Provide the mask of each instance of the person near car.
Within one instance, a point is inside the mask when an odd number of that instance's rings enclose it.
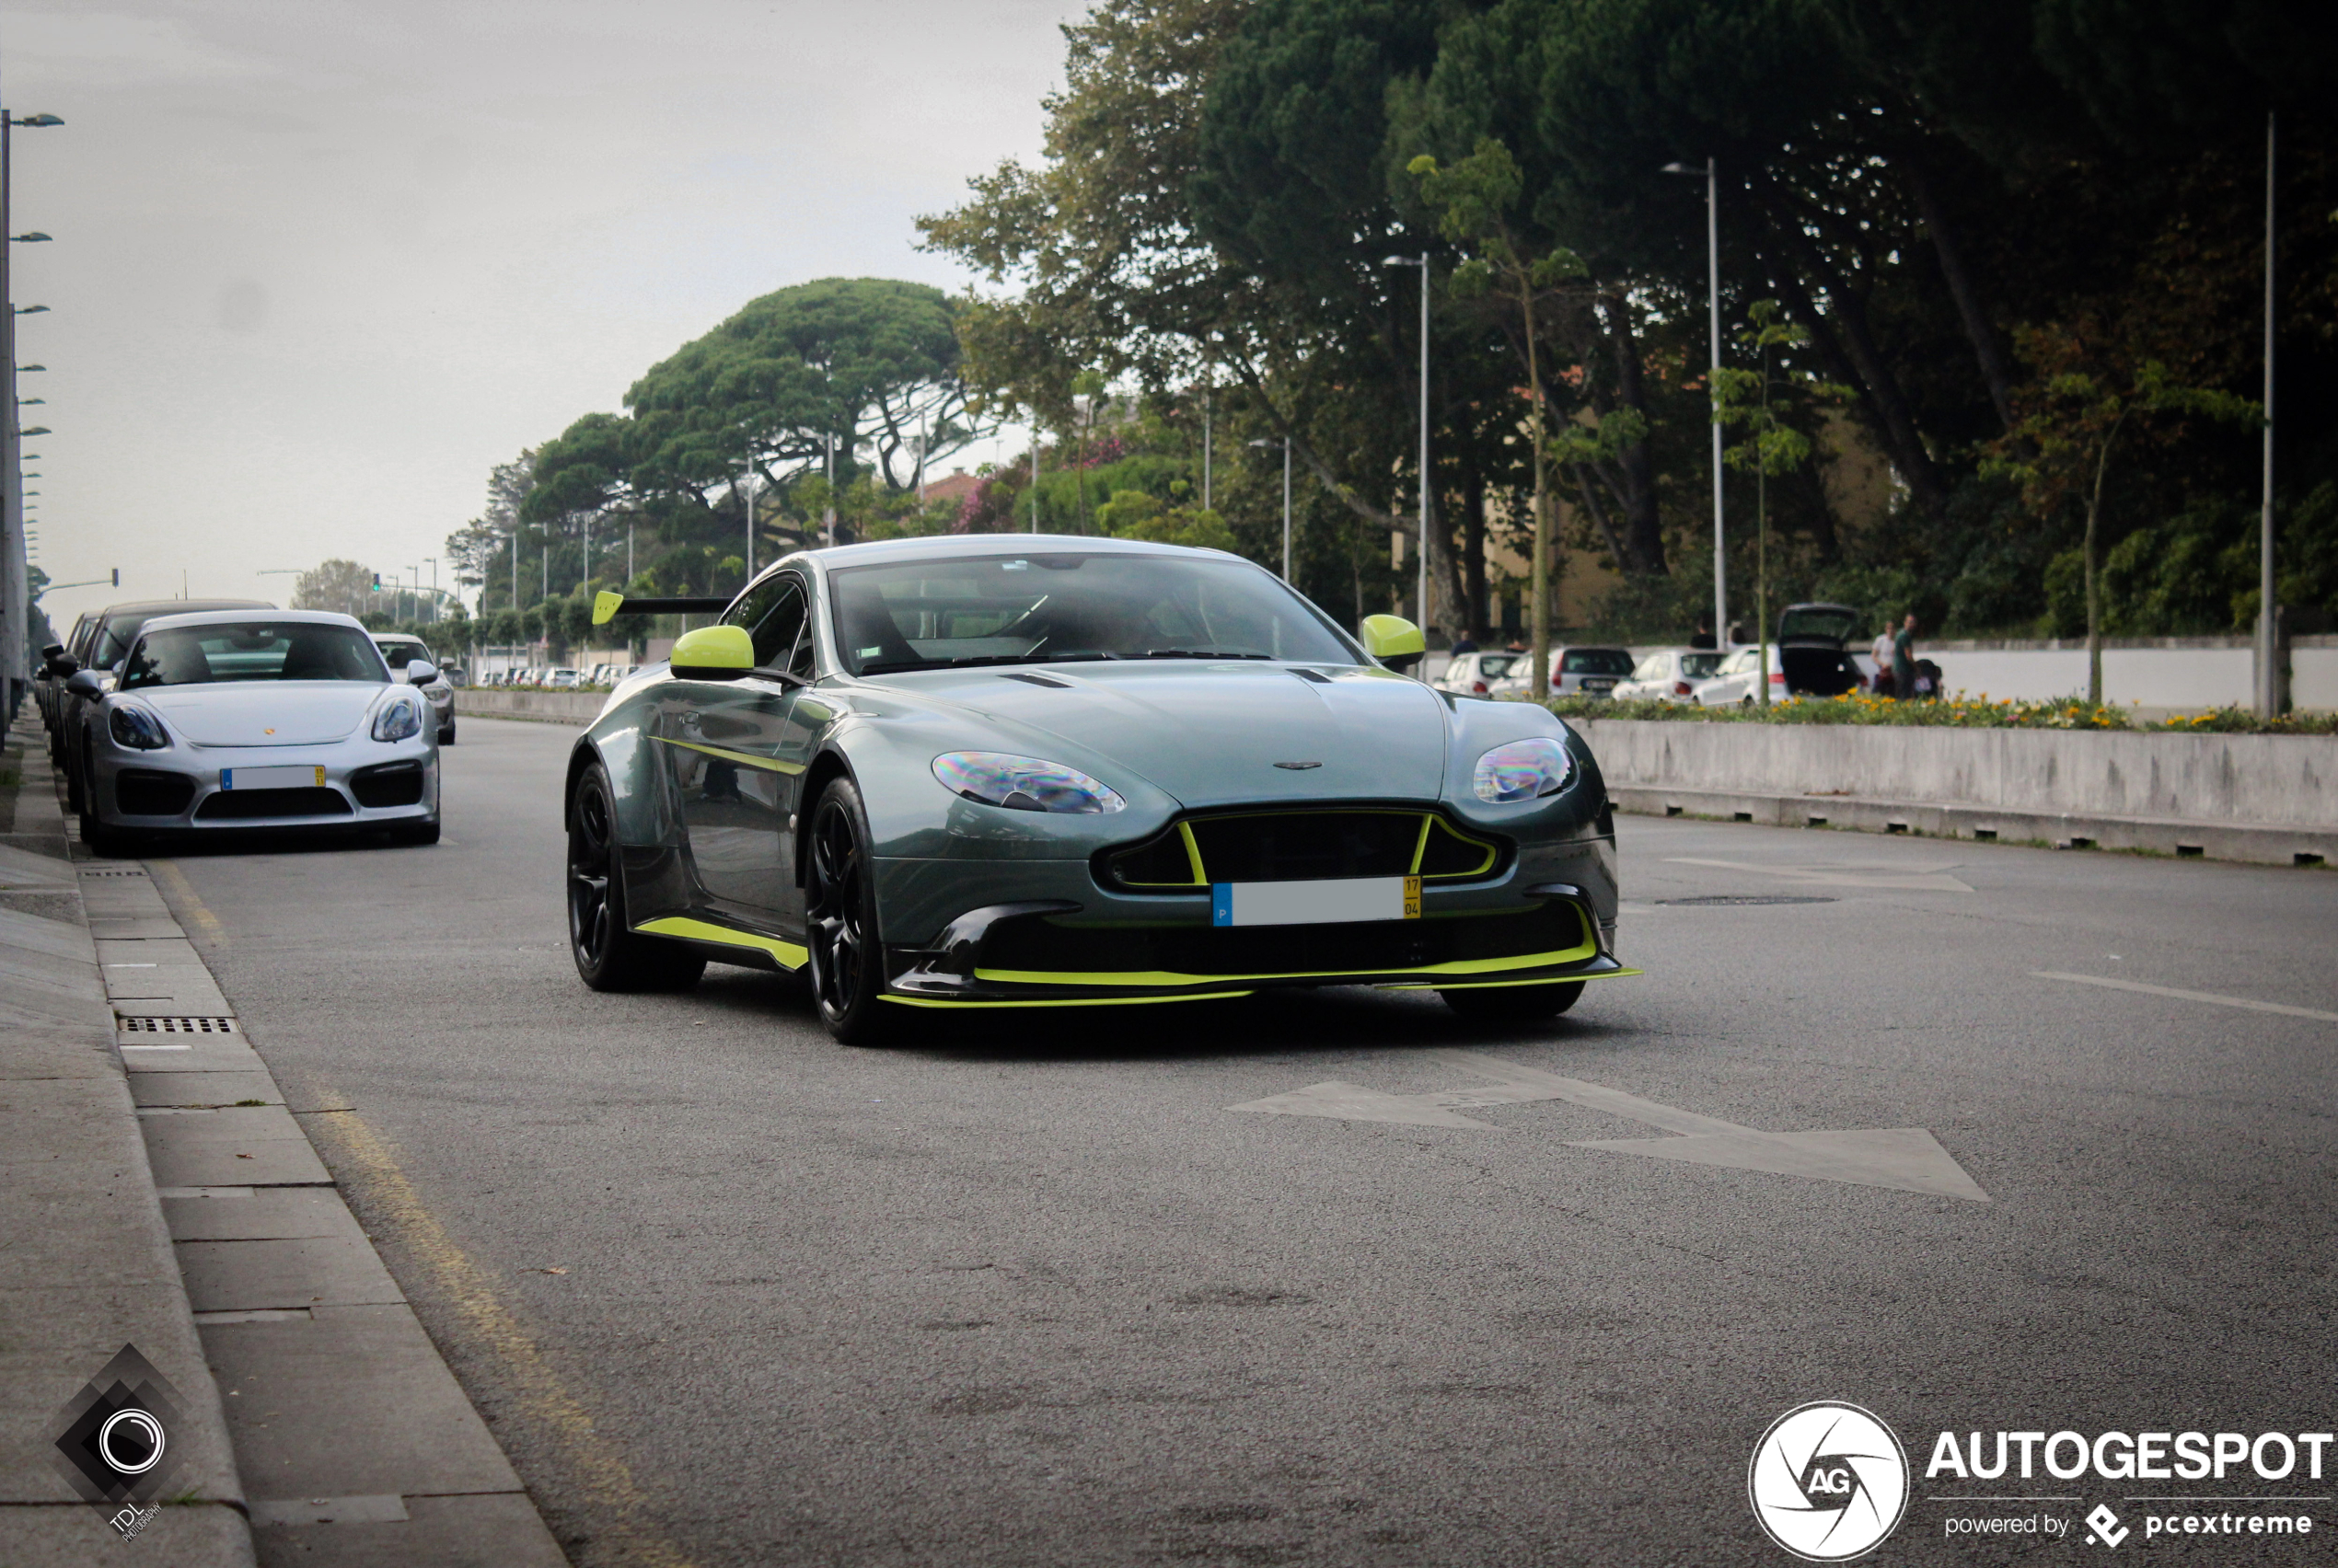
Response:
[[[1455,657],[1479,651],[1479,646],[1473,637],[1464,629],[1459,640],[1455,641],[1450,651]]]
[[[1711,616],[1699,616],[1696,629],[1686,645],[1692,650],[1711,651],[1718,647],[1712,628]]]
[[[1907,700],[1917,695],[1914,649],[1917,622],[1916,615],[1911,611],[1905,615],[1903,625],[1892,637],[1891,664],[1895,697]]]
[[[1892,667],[1894,656],[1894,630],[1887,620],[1871,645],[1871,654],[1876,667],[1871,688],[1876,696],[1896,695],[1896,687],[1892,679]]]

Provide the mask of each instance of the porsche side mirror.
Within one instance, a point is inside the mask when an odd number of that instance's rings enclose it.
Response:
[[[1372,658],[1392,668],[1401,670],[1408,668],[1426,655],[1425,637],[1418,627],[1400,617],[1393,615],[1374,615],[1364,618],[1360,626],[1365,650]]]
[[[64,645],[52,642],[41,648],[41,652],[43,659],[52,663],[65,651]]]
[[[405,670],[405,677],[409,684],[415,686],[426,686],[437,677],[439,673],[437,666],[427,660],[419,659],[409,662]]]
[[[95,700],[103,697],[105,689],[101,677],[96,671],[77,670],[67,678],[64,689],[68,692],[90,700]]]
[[[707,680],[729,680],[744,675],[754,667],[752,639],[744,628],[730,624],[696,628],[680,636],[670,655],[671,671],[677,677]]]

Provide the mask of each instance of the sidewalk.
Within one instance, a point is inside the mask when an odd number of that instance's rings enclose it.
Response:
[[[22,777],[0,833],[0,1533],[10,1566],[123,1562],[122,1552],[190,1568],[252,1564],[253,1548],[219,1396],[197,1335],[122,1064],[38,721],[14,726],[7,739]],[[167,1439],[188,1458],[168,1487],[170,1501],[133,1544],[122,1540],[98,1509],[77,1498],[52,1463],[51,1417],[126,1344],[133,1345],[177,1388],[185,1410]]]

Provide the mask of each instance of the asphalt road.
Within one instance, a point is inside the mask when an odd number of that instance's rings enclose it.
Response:
[[[1464,1025],[1428,996],[1374,993],[986,1019],[895,1051],[834,1045],[792,981],[717,967],[692,996],[602,997],[575,980],[561,919],[562,728],[468,719],[446,765],[445,843],[180,854],[159,878],[278,1078],[308,1124],[388,1262],[576,1562],[825,1564],[1494,1564],[1791,1562],[1760,1534],[1745,1496],[1748,1456],[1772,1420],[1808,1400],[1847,1399],[1876,1412],[1912,1451],[1915,1501],[1878,1561],[1981,1562],[2085,1555],[2079,1537],[1945,1539],[1946,1494],[2058,1493],[2082,1501],[2012,1507],[2072,1519],[2137,1492],[2328,1495],[2338,1484],[1949,1483],[1922,1473],[1939,1431],[2331,1430],[2338,1022],[2048,978],[2047,970],[2338,1013],[2338,874],[1626,817],[1623,951],[1647,975],[1596,984],[1568,1019],[1521,1032]],[[1332,1079],[1398,1096],[1487,1087],[1439,1051],[1467,1050],[1762,1131],[1927,1128],[1988,1201],[1574,1147],[1659,1130],[1562,1099],[1468,1109],[1464,1128],[1228,1111]],[[2245,1562],[2279,1557],[2260,1537],[2192,1553]],[[1811,900],[1775,905],[1662,903],[1728,895]]]

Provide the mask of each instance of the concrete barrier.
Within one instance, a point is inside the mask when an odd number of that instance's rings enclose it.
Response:
[[[1598,720],[1580,721],[1620,809],[1654,813],[2124,848],[2285,864],[2338,862],[2338,737],[2114,732]]]
[[[563,723],[581,729],[597,716],[607,700],[607,693],[592,693],[467,688],[456,691],[456,710],[458,716],[527,720]]]

